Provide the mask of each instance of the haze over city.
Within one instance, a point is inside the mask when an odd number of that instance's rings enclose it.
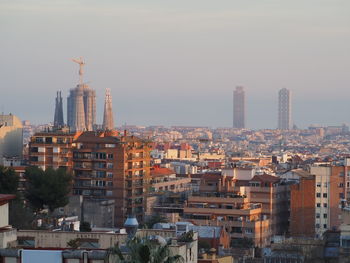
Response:
[[[86,61],[84,80],[97,92],[97,122],[102,123],[104,90],[110,87],[113,98],[113,107],[116,125],[128,124],[149,125],[175,125],[232,126],[232,93],[236,86],[244,86],[246,92],[247,128],[277,128],[278,90],[285,87],[292,91],[293,122],[300,128],[315,123],[323,125],[338,125],[349,122],[349,106],[350,30],[350,1],[205,1],[112,1],[61,1],[57,2],[41,1],[11,1],[0,2],[0,29],[1,39],[0,82],[1,90],[0,111],[11,112],[35,123],[46,123],[52,121],[54,110],[54,98],[57,90],[61,90],[66,112],[66,98],[70,89],[75,87],[78,82],[78,68],[70,59],[83,56]]]

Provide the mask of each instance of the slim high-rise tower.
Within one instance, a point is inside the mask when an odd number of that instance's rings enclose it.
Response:
[[[54,126],[56,127],[60,127],[64,126],[63,111],[63,106],[61,94],[61,91],[58,91],[57,94],[57,96],[55,100],[55,109],[54,122]]]
[[[233,128],[245,128],[245,92],[243,87],[241,86],[237,86],[233,93]]]
[[[285,130],[291,129],[292,127],[291,108],[291,93],[289,89],[284,88],[279,91],[278,111],[278,129]]]
[[[110,91],[110,89],[106,89],[105,100],[104,108],[103,127],[104,130],[113,130],[114,128],[113,112],[112,107],[112,97]]]
[[[83,67],[85,63],[80,57],[80,60],[72,60],[77,63],[78,63],[80,67],[79,72],[80,79],[79,83],[76,88],[70,90],[70,93],[67,99],[67,123],[72,131],[92,131],[96,121],[96,92],[87,85],[83,83],[82,74],[83,76]]]

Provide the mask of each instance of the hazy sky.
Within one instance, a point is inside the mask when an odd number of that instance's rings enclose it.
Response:
[[[236,85],[245,86],[247,102],[247,127],[252,128],[277,128],[277,91],[284,86],[292,91],[293,120],[300,128],[312,123],[333,125],[350,122],[350,0],[154,0],[96,1],[82,0],[37,1],[0,0],[0,110],[13,113],[34,123],[45,123],[53,120],[55,92],[62,89],[65,110],[68,91],[76,85],[78,80],[78,66],[69,59],[82,56],[86,59],[85,78],[97,92],[97,106],[98,122],[102,121],[104,90],[111,87],[116,124],[165,125],[198,125],[228,127],[232,125],[232,92]]]

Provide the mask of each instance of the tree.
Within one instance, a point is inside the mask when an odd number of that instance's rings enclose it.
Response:
[[[208,251],[211,247],[210,243],[208,241],[204,240],[198,240],[198,250],[203,249],[206,251]]]
[[[32,229],[33,227],[33,222],[35,218],[33,211],[29,208],[30,207],[25,206],[24,202],[18,198],[14,199],[16,200],[12,200],[9,206],[9,222],[14,228],[21,229]]]
[[[180,236],[178,238],[178,242],[192,242],[193,240],[194,233],[193,230],[191,230],[189,231],[184,233]]]
[[[81,244],[79,239],[77,238],[75,239],[71,239],[71,240],[67,242],[67,246],[73,249],[78,249]]]
[[[19,181],[19,177],[12,168],[8,168],[3,166],[0,166],[0,194],[17,194],[17,192]]]
[[[154,214],[156,215],[153,215],[149,218],[146,220],[145,224],[146,228],[150,229],[152,228],[154,224],[159,223],[167,223],[168,221],[169,220],[165,217],[159,214]]]
[[[68,196],[70,192],[71,186],[72,177],[67,173],[65,169],[60,168],[56,170],[49,168],[44,171],[40,168],[36,167],[28,167],[25,174],[27,181],[27,187],[25,196],[35,210],[38,211],[42,210],[46,205],[51,213],[57,208],[62,207],[68,204]]]
[[[80,224],[79,231],[84,232],[91,232],[91,230],[92,230],[89,222],[81,222]]]
[[[129,239],[126,246],[130,260],[126,260],[123,255],[118,245],[110,249],[108,254],[116,256],[120,261],[116,261],[118,262],[143,263],[173,263],[184,262],[183,256],[177,255],[172,255],[168,244],[161,244],[155,241],[153,241],[148,238],[144,238],[142,239],[138,237],[134,237],[133,239]]]

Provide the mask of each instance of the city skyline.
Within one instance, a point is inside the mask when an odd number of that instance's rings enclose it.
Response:
[[[313,123],[324,125],[337,125],[350,122],[347,113],[349,109],[347,100],[350,96],[348,72],[350,55],[347,51],[350,42],[349,29],[350,19],[346,11],[350,8],[350,2],[306,1],[281,2],[273,0],[249,3],[245,1],[222,1],[220,5],[207,1],[199,1],[168,3],[159,1],[124,3],[120,1],[110,2],[107,6],[97,1],[90,1],[84,5],[77,5],[70,1],[48,4],[42,0],[25,1],[0,2],[1,26],[3,58],[0,63],[0,85],[2,89],[0,108],[3,112],[11,112],[34,123],[47,123],[53,120],[52,93],[62,89],[62,96],[66,97],[69,89],[75,86],[76,78],[70,58],[82,55],[88,62],[86,79],[97,94],[97,123],[102,123],[104,91],[108,86],[115,101],[113,111],[118,117],[117,126],[128,124],[196,125],[220,127],[232,127],[232,88],[239,83],[246,87],[247,100],[247,128],[276,128],[276,91],[283,87],[293,90],[293,119],[298,127],[306,127]],[[127,107],[131,102],[138,106],[133,108]],[[174,107],[180,101],[181,107]]]

